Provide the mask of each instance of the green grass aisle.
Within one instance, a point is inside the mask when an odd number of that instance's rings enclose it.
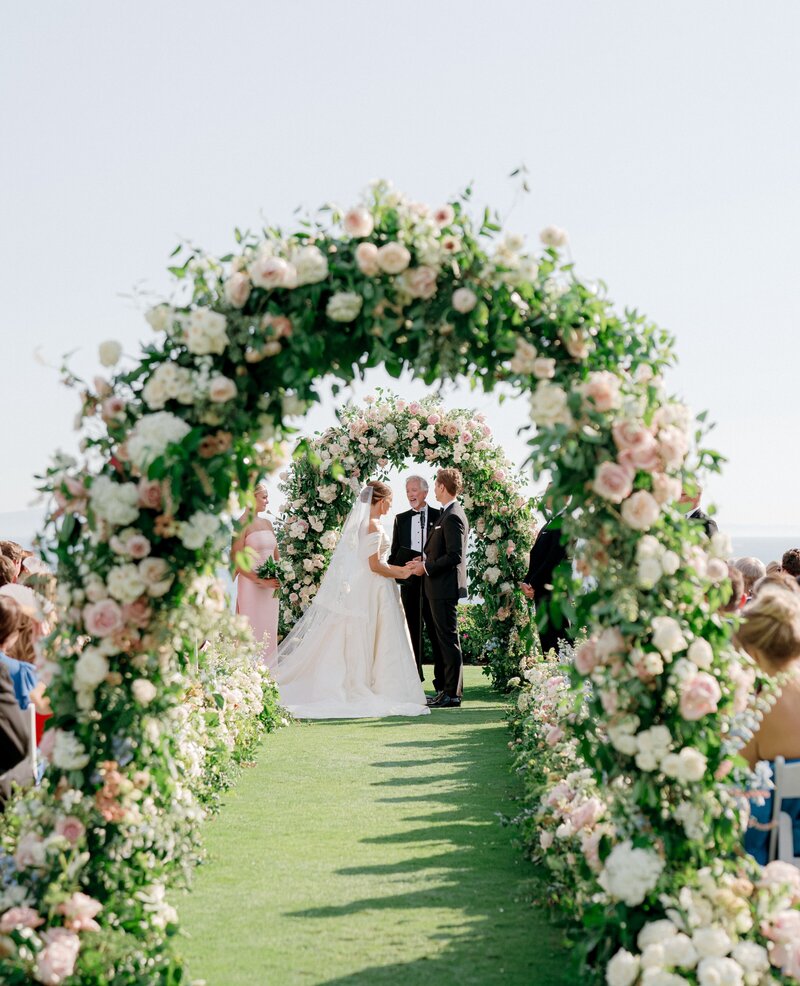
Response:
[[[220,816],[206,827],[209,861],[197,874],[194,890],[182,901],[181,917],[189,938],[184,947],[192,976],[214,986],[279,986],[295,984],[404,984],[525,984],[529,986],[565,986],[571,982],[557,932],[530,902],[532,869],[512,843],[512,833],[498,824],[496,812],[510,812],[507,737],[502,702],[486,687],[479,669],[467,668],[465,707],[422,718],[313,723],[291,726],[267,738],[258,765],[246,773]]]

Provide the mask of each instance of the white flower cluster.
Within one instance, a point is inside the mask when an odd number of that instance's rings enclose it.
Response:
[[[170,412],[161,411],[145,415],[136,423],[127,440],[127,451],[132,463],[142,472],[146,472],[152,462],[166,451],[168,445],[180,443],[189,433],[191,429],[187,422]],[[123,522],[130,524],[135,517]]]
[[[632,907],[642,904],[646,897],[657,885],[665,864],[663,859],[652,850],[635,847],[629,839],[614,847],[606,859],[597,881],[612,898],[623,901],[627,905]]]
[[[135,522],[139,515],[139,493],[136,485],[132,483],[123,483],[115,482],[110,476],[100,475],[93,480],[89,495],[90,504],[96,516],[114,526],[124,526]]]
[[[216,515],[201,511],[195,511],[187,521],[181,522],[178,526],[178,535],[183,545],[190,550],[199,550],[205,546],[208,541],[216,538],[222,530],[220,518]]]
[[[645,534],[638,540],[636,557],[637,563],[637,575],[639,583],[643,588],[653,588],[663,575],[674,575],[680,566],[680,559],[676,552],[665,548],[655,536]]]

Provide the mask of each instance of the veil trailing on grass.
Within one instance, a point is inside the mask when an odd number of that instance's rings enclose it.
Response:
[[[291,658],[307,638],[318,631],[322,623],[334,617],[347,617],[367,621],[363,595],[359,590],[359,584],[369,571],[359,557],[360,538],[367,530],[372,502],[373,488],[367,486],[360,491],[344,524],[341,535],[319,589],[306,611],[280,645],[277,652],[277,676],[279,680],[291,667]]]

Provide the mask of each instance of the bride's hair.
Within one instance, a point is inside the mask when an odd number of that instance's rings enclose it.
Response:
[[[736,642],[747,650],[755,648],[776,665],[785,666],[800,656],[800,593],[778,586],[760,591],[755,600],[746,606],[743,612],[743,622],[736,630]]]
[[[388,485],[380,481],[370,481],[365,485],[373,490],[372,497],[372,503],[374,504],[382,501],[392,496],[392,490]]]

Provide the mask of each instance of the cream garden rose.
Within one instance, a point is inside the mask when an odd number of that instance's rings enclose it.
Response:
[[[410,252],[406,247],[399,243],[392,241],[381,246],[378,250],[376,256],[376,260],[379,268],[385,273],[394,275],[399,274],[406,270],[410,264],[411,258]]]

